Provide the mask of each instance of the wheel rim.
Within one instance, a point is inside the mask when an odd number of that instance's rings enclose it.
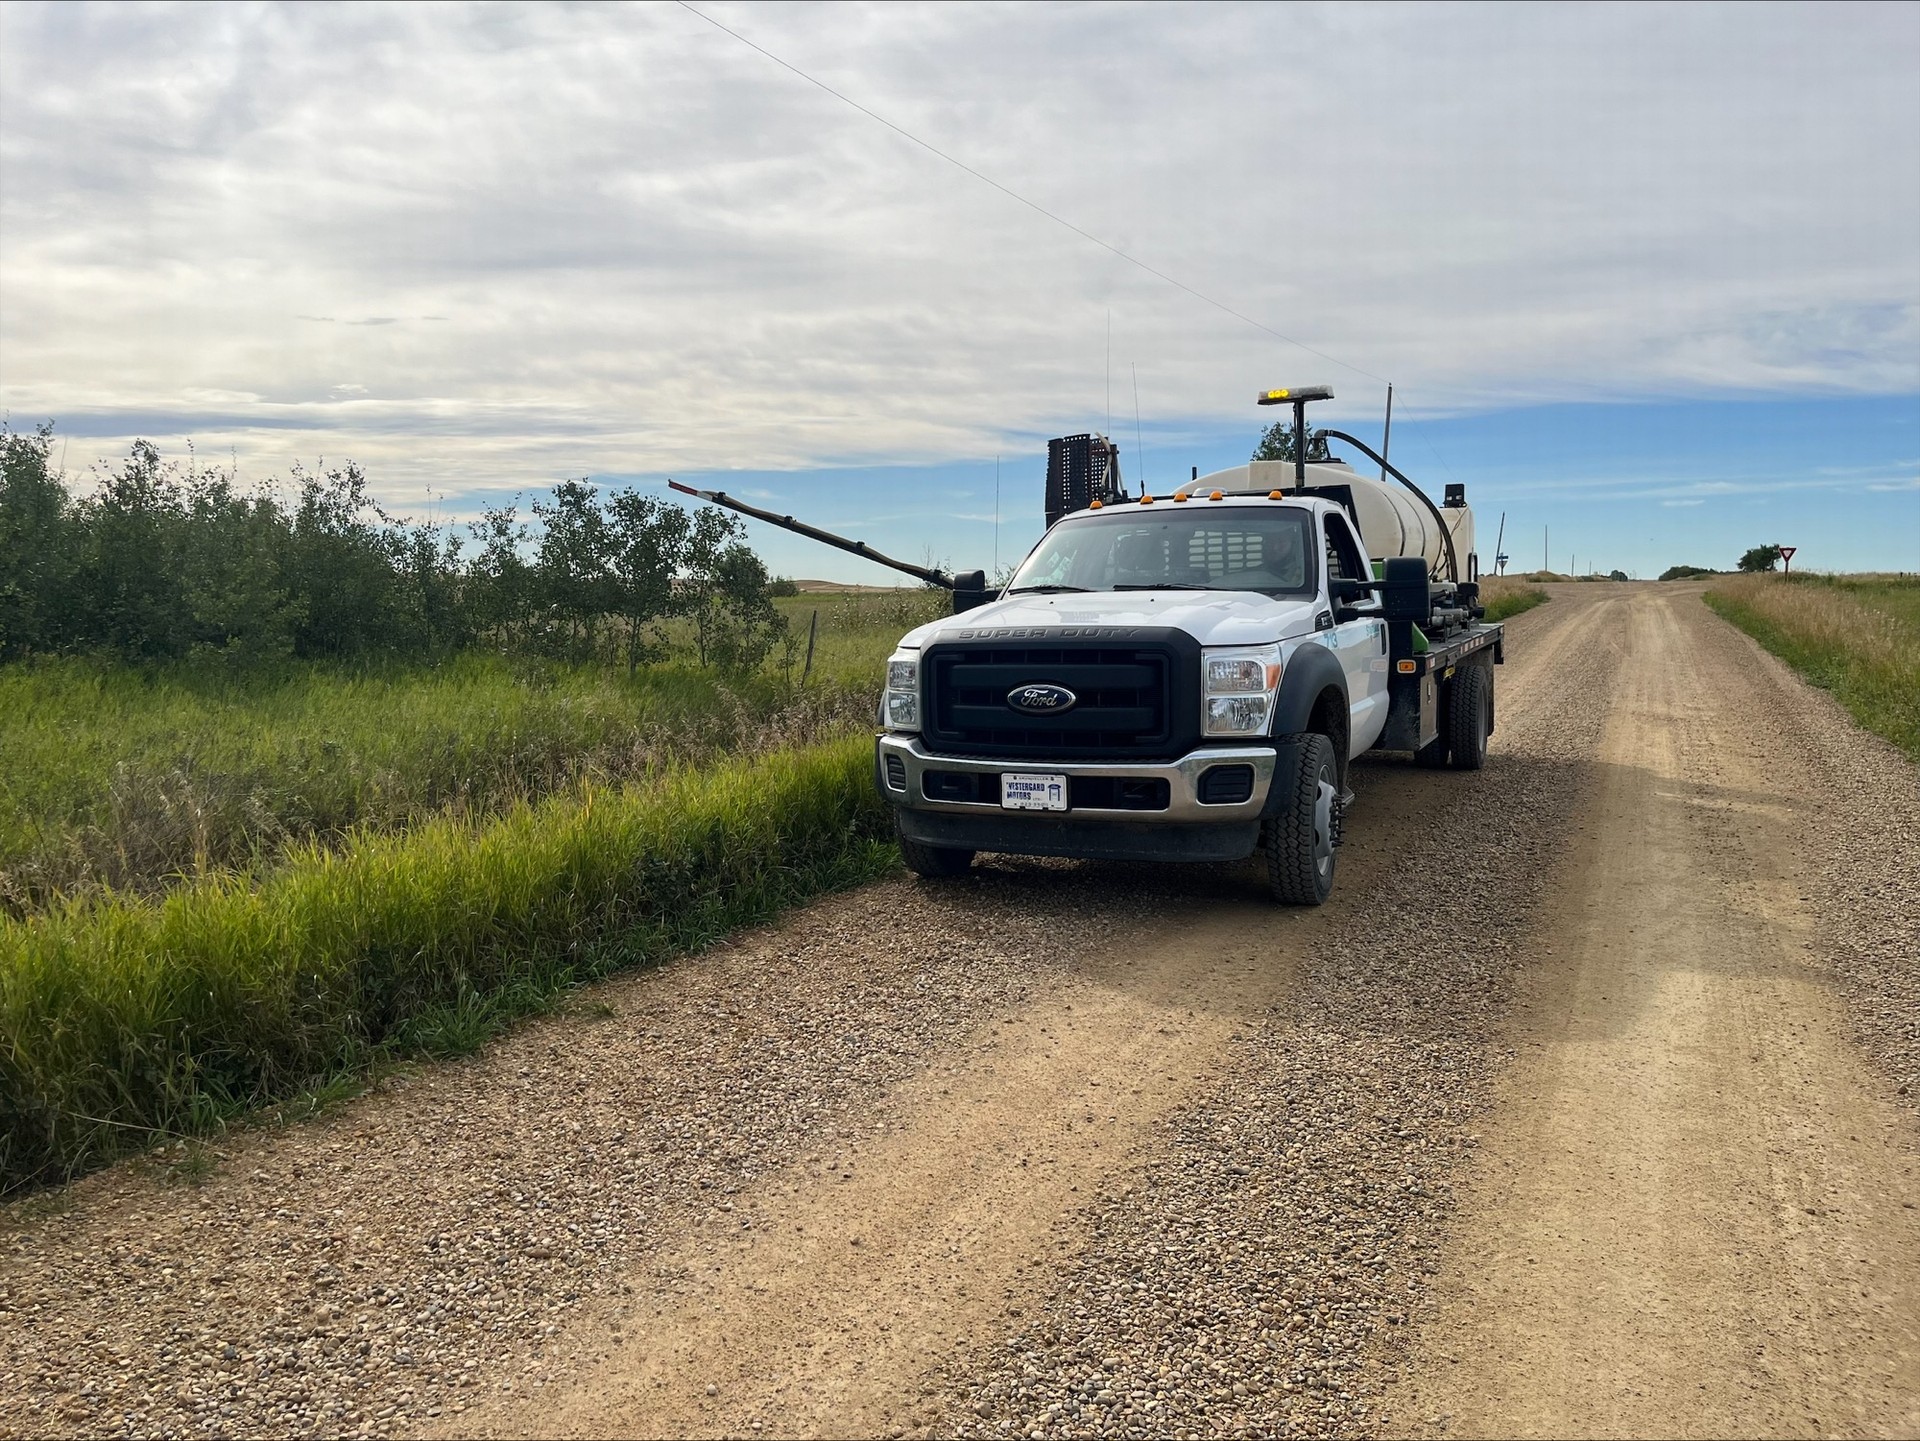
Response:
[[[1313,843],[1315,868],[1323,878],[1330,875],[1333,864],[1333,808],[1337,793],[1324,768],[1318,778],[1314,815]]]

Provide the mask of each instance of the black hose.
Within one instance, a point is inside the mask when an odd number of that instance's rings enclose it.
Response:
[[[1349,434],[1328,428],[1319,433],[1324,437],[1339,440],[1352,445],[1381,466],[1384,472],[1392,475],[1414,494],[1430,510],[1439,526],[1444,545],[1451,580],[1457,584],[1460,580],[1460,568],[1452,534],[1441,512],[1420,487],[1364,442]]]

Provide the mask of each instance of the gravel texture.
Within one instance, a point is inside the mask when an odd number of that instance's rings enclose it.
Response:
[[[1753,712],[1774,732],[1773,754],[1794,762],[1819,816],[1813,862],[1817,892],[1815,953],[1838,978],[1856,1039],[1892,1079],[1894,1092],[1908,1110],[1920,1110],[1920,771],[1886,741],[1858,729],[1828,694],[1805,685],[1782,663],[1748,641],[1762,699]]]
[[[882,1093],[992,1011],[1017,1005],[1069,964],[1054,942],[1063,914],[1087,944],[1103,944],[1133,911],[1088,874],[1045,864],[982,871],[965,886],[936,891],[895,880],[819,904],[782,925],[702,956],[594,988],[572,1015],[529,1024],[474,1059],[395,1076],[318,1123],[236,1137],[212,1150],[215,1173],[196,1189],[150,1166],[122,1167],[6,1209],[0,1231],[0,1434],[385,1434],[466,1407],[484,1392],[539,1386],[556,1362],[551,1341],[592,1299],[617,1289],[664,1237],[733,1214],[737,1195],[769,1170],[811,1153],[832,1162],[883,1124]]]
[[[1504,1053],[1494,1044],[1522,955],[1512,942],[1548,879],[1557,836],[1574,816],[1603,712],[1589,702],[1619,657],[1597,646],[1554,673],[1551,693],[1509,706],[1503,684],[1498,754],[1433,815],[1433,834],[1473,837],[1460,862],[1396,867],[1335,953],[1308,956],[1295,997],[1235,1039],[1217,1087],[1167,1120],[1158,1159],[1141,1175],[1102,1194],[1084,1227],[1092,1239],[1034,1326],[949,1377],[950,1405],[933,1433],[984,1436],[1365,1434],[1390,1425],[1399,1336],[1423,1306],[1453,1200],[1451,1177],[1474,1143],[1473,1126]],[[1416,782],[1408,768],[1388,760],[1364,768],[1357,789]]]

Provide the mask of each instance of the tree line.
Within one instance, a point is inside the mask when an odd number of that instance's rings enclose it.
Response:
[[[214,656],[227,663],[427,655],[476,646],[635,667],[664,653],[675,633],[687,637],[701,664],[741,670],[758,666],[785,630],[764,565],[744,543],[741,522],[712,506],[693,511],[628,489],[603,494],[583,480],[562,482],[521,517],[517,502],[488,509],[464,530],[391,516],[370,496],[364,471],[350,464],[316,473],[294,467],[288,501],[266,488],[245,491],[219,469],[165,460],[151,443],[137,440],[119,469],[103,472],[92,494],[76,495],[49,463],[52,427],[22,433],[0,423],[0,661],[56,652],[109,652],[131,660]]]

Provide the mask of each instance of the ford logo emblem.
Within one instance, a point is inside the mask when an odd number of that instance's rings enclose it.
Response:
[[[1009,707],[1024,713],[1038,715],[1063,713],[1077,704],[1078,697],[1071,691],[1061,686],[1050,684],[1030,684],[1017,687],[1008,693],[1006,700]]]

